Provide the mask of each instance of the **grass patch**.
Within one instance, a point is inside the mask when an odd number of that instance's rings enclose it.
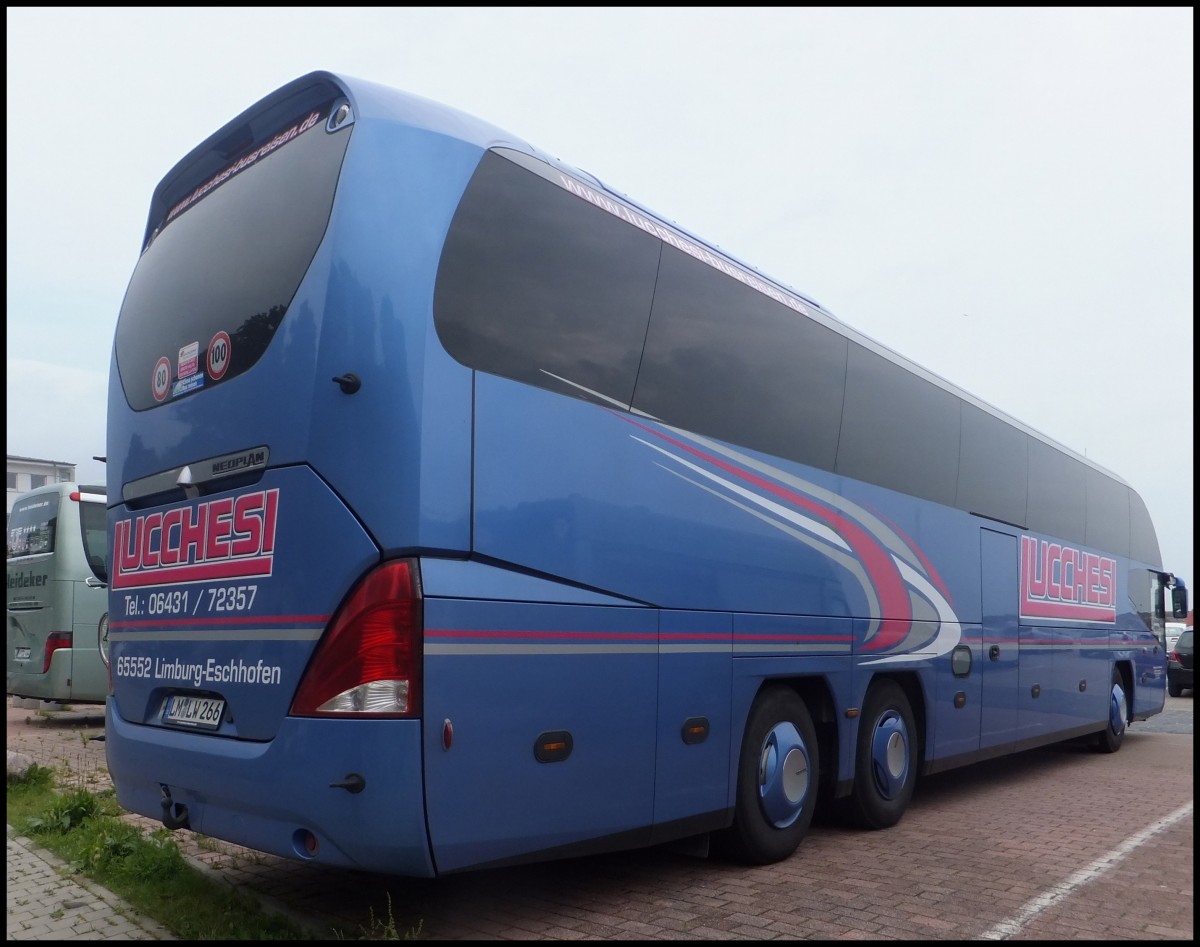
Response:
[[[41,812],[57,797],[55,771],[39,764],[33,763],[22,778],[7,777],[7,817],[9,824],[16,826],[23,820]]]
[[[111,792],[94,793],[84,787],[58,787],[54,770],[34,764],[23,778],[7,780],[8,820],[16,829],[65,861],[71,870],[89,877],[127,901],[132,907],[185,940],[304,940],[316,939],[283,916],[265,913],[255,901],[209,878],[190,865],[166,828],[147,833],[122,819],[122,811]]]

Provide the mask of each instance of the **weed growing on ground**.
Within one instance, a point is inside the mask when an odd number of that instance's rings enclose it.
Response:
[[[19,794],[36,790],[52,788],[56,782],[56,776],[53,769],[37,763],[32,763],[24,774],[18,775],[9,772],[7,780],[11,793],[14,789]]]
[[[387,910],[385,918],[376,918],[373,908],[369,910],[369,926],[361,928],[363,936],[359,939],[368,940],[418,940],[424,923],[419,921],[415,928],[411,928],[401,936],[394,917],[391,896],[387,894]],[[334,931],[337,940],[345,939],[340,931]]]

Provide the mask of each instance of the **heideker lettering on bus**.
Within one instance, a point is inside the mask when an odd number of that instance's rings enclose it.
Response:
[[[28,573],[10,573],[7,577],[7,589],[34,587],[46,585],[47,577],[45,574],[37,574],[30,572]]]
[[[112,585],[114,589],[142,587],[174,583],[271,575],[278,510],[279,489],[275,488],[201,503],[194,508],[186,507],[119,520],[114,525],[114,571]]]

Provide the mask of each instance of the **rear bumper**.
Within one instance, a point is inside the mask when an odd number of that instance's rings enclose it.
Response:
[[[52,656],[49,669],[45,672],[41,672],[42,654],[35,654],[26,667],[31,667],[36,660],[36,669],[24,670],[10,666],[7,673],[7,693],[21,697],[36,698],[42,700],[67,701],[71,696],[71,679],[72,657],[69,649],[58,649]],[[99,699],[103,700],[103,694]]]
[[[425,825],[420,720],[345,720],[284,718],[273,741],[251,742],[131,723],[122,718],[115,698],[109,698],[106,711],[106,755],[119,803],[128,810],[155,819],[163,818],[163,786],[169,790],[174,815],[186,806],[190,830],[278,856],[376,872],[421,877],[435,876]],[[360,793],[330,786],[357,772],[366,784]],[[309,832],[319,842],[315,854],[310,854],[302,839]]]
[[[60,702],[104,704],[107,690],[106,673],[97,680],[95,673],[87,674],[85,663],[93,663],[103,671],[103,666],[96,652],[75,653],[72,649],[60,649],[54,653],[49,672],[9,670],[7,676],[7,693],[15,696]]]

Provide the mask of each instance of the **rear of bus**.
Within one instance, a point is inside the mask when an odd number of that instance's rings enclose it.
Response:
[[[108,689],[107,674],[98,645],[107,603],[107,543],[104,487],[58,483],[37,488],[18,497],[8,518],[7,561],[7,694],[41,702],[103,703]]]
[[[464,558],[469,547],[471,372],[445,354],[431,326],[431,296],[441,244],[455,206],[492,133],[393,91],[315,73],[283,87],[239,116],[191,152],[163,179],[154,193],[144,245],[119,315],[110,374],[107,463],[113,550],[109,636],[112,682],[106,725],[108,759],[120,803],[129,810],[283,856],[421,876],[435,874],[427,840],[422,775],[422,604],[418,552]]]

